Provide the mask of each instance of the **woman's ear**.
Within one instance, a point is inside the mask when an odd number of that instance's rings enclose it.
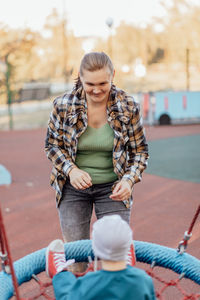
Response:
[[[81,83],[82,83],[82,81],[81,76],[79,71],[78,73],[78,77]]]
[[[115,69],[113,72],[111,81],[113,82],[113,81],[115,74]]]
[[[114,79],[115,75],[115,69],[114,69],[112,77],[112,81]]]

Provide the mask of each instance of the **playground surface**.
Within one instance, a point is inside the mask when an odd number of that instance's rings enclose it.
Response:
[[[12,176],[12,183],[7,186],[0,186],[0,201],[10,247],[13,260],[16,260],[32,252],[45,247],[54,239],[62,237],[59,222],[55,201],[55,194],[49,183],[49,178],[52,164],[48,161],[44,152],[44,142],[46,133],[46,129],[34,129],[32,130],[0,131],[0,164],[4,165]],[[134,204],[132,210],[131,223],[134,233],[134,239],[158,244],[173,248],[176,248],[183,237],[185,231],[188,230],[200,201],[199,199],[200,191],[200,181],[191,179],[189,172],[184,178],[178,176],[170,178],[170,174],[169,169],[166,177],[161,174],[157,174],[149,159],[150,169],[145,172],[141,183],[136,184],[134,191]],[[164,143],[164,150],[161,149],[162,155],[162,160],[166,159],[165,166],[171,165],[169,151],[172,144],[170,139],[176,141],[176,148],[181,144],[181,149],[184,149],[184,143],[191,146],[192,150],[190,154],[191,162],[193,155],[192,151],[199,149],[200,124],[194,125],[164,126],[146,127],[146,133],[151,152],[153,148],[153,142],[158,143],[162,140],[170,140],[168,144]],[[188,253],[200,259],[200,241],[199,218],[192,232],[193,234],[187,249]],[[199,171],[199,160],[191,166],[198,179]],[[152,151],[152,161],[157,159],[159,150],[155,157]],[[182,155],[182,164],[184,164],[184,155]],[[194,158],[198,157],[195,151]],[[166,150],[167,156],[162,152]],[[191,164],[187,164],[188,169]],[[93,222],[95,218],[93,215]]]

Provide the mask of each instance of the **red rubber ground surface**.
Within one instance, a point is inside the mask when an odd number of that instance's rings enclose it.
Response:
[[[29,253],[47,246],[49,242],[56,238],[61,238],[61,234],[55,202],[54,192],[49,185],[49,177],[51,169],[51,163],[48,161],[44,152],[44,141],[46,133],[46,129],[37,129],[33,130],[27,130],[0,132],[0,164],[2,164],[12,173],[13,183],[9,186],[0,186],[0,201],[10,247],[13,260],[19,259]],[[134,239],[156,243],[170,247],[176,248],[184,233],[188,229],[197,208],[200,202],[200,184],[164,178],[144,173],[142,182],[135,186],[134,196],[135,200],[132,212],[131,223],[134,233]],[[147,138],[150,140],[169,137],[181,136],[200,133],[200,125],[189,125],[185,126],[172,126],[150,127],[146,127]],[[194,228],[193,234],[188,247],[187,252],[200,259],[200,240],[199,219]]]

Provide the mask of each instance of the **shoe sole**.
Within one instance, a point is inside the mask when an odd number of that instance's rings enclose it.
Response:
[[[49,247],[50,249],[49,245],[46,250],[45,258],[46,264],[46,272],[49,277],[50,277],[49,272],[48,264],[49,260],[48,261],[49,253]]]

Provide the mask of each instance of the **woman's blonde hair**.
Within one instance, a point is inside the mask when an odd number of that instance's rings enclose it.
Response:
[[[91,71],[91,72],[99,70],[105,68],[103,67],[108,67],[112,75],[114,72],[114,68],[111,60],[108,55],[103,52],[91,52],[86,54],[85,54],[81,61],[80,67],[79,71],[80,75],[75,81],[75,87],[78,88],[82,85],[80,78],[80,76],[84,76],[83,75],[84,70]]]
[[[91,72],[99,70],[105,67],[108,67],[112,75],[114,71],[114,68],[111,60],[108,55],[103,52],[90,52],[92,53],[84,54],[86,55],[82,58],[79,71],[81,76],[83,75],[83,72],[84,70],[91,71]]]

